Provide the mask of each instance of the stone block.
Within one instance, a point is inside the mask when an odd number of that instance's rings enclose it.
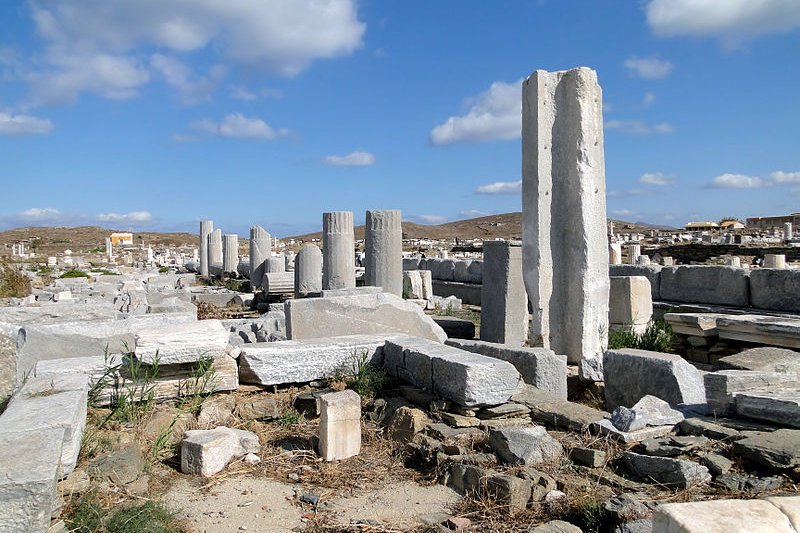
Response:
[[[800,270],[794,269],[781,270],[763,268],[765,269],[755,269],[750,272],[750,293],[751,305],[758,308],[792,312],[800,312]]]
[[[725,315],[713,313],[666,313],[663,318],[671,327],[675,333],[697,337],[704,337],[717,336],[717,318]]]
[[[407,299],[424,299],[424,294],[422,282],[422,277],[419,270],[404,270],[403,275],[403,297]]]
[[[607,408],[613,409],[620,405],[630,407],[648,394],[661,399],[673,406],[680,405],[704,407],[706,402],[706,396],[701,373],[678,355],[634,349],[622,349],[620,350],[609,350],[605,353],[603,363],[605,382],[605,393]]]
[[[649,265],[619,264],[613,264],[609,266],[609,273],[611,277],[630,276],[642,276],[647,278],[650,283],[651,297],[653,301],[660,300],[660,278],[662,266],[653,264]]]
[[[628,468],[641,479],[678,489],[685,489],[711,480],[708,469],[692,461],[662,457],[654,457],[643,455],[628,451],[623,453],[623,461]]]
[[[531,427],[517,426],[511,426],[489,430],[489,442],[493,450],[506,462],[513,465],[534,465],[553,460],[559,458],[563,453],[563,446],[548,434],[544,427],[540,426]]]
[[[800,496],[770,496],[764,498],[764,499],[778,508],[788,518],[790,523],[795,530],[800,531]]]
[[[735,441],[732,450],[734,454],[743,457],[760,465],[777,470],[791,469],[800,466],[800,430],[788,429],[781,429],[768,433],[756,433]]]
[[[361,398],[354,390],[345,390],[343,391],[324,394],[319,397],[320,407],[320,439],[319,444],[321,457],[326,461],[342,460],[359,454],[361,447]]]
[[[650,283],[645,276],[633,276],[615,277],[611,276],[610,281],[609,312],[609,321],[612,328],[619,327],[639,333],[642,333],[651,319],[653,310]]]
[[[510,363],[476,354],[423,339],[411,337],[399,337],[392,340],[387,340],[385,347],[387,371],[390,375],[396,375],[421,388],[429,390],[441,398],[467,407],[500,404],[505,402],[522,386],[522,381],[516,369]]]
[[[57,427],[18,431],[0,431],[0,531],[5,533],[46,532],[50,526],[52,513],[56,506],[57,494],[57,482],[61,475],[60,463],[64,429]]]
[[[393,294],[385,293],[352,296],[332,297],[288,300],[285,304],[287,338],[295,340],[358,334],[405,334],[441,342],[446,341],[446,335],[442,329],[415,304],[408,302]]]
[[[589,448],[576,447],[571,449],[569,453],[570,459],[577,464],[593,468],[602,467],[606,461],[606,452],[601,450],[597,450]]]
[[[550,392],[562,399],[567,400],[567,359],[565,355],[556,354],[551,350],[543,348],[525,348],[474,340],[449,339],[445,344],[464,350],[509,362],[516,368],[525,383]]]
[[[531,409],[531,418],[536,422],[547,425],[548,427],[580,432],[586,430],[595,422],[604,418],[609,413],[578,403],[568,401],[548,391],[538,389],[526,384],[522,391],[511,397],[512,401],[525,405]]]
[[[781,346],[789,348],[800,348],[800,318],[786,317],[775,317],[763,315],[724,315],[717,318],[717,331],[720,338],[747,342],[771,346]]]
[[[708,265],[680,265],[682,266],[664,267],[661,272],[660,287],[660,296],[662,300],[682,302],[740,306],[745,307],[750,305],[748,271],[736,267]]]
[[[794,529],[780,509],[768,501],[760,500],[712,500],[709,501],[663,504],[656,508],[653,519],[653,533],[750,533],[754,531],[761,533],[793,533]]]
[[[272,385],[292,383],[305,383],[333,376],[339,370],[353,371],[354,366],[363,353],[367,353],[367,361],[379,366],[383,363],[383,348],[387,335],[347,335],[329,338],[252,343],[242,345],[242,351],[239,357],[240,380],[245,383]]]
[[[705,373],[704,378],[708,406],[711,414],[718,416],[728,416],[736,413],[736,405],[734,396],[738,393],[754,391],[764,391],[777,388],[784,389],[798,385],[798,379],[796,375],[765,372],[758,372],[742,370],[722,370],[717,372]]]
[[[605,419],[601,419],[592,423],[590,427],[591,431],[596,434],[613,438],[626,444],[632,444],[642,442],[649,439],[661,437],[669,434],[673,429],[674,425],[654,426],[647,426],[628,431],[624,431],[616,427],[611,420]]]
[[[495,499],[496,503],[508,509],[511,514],[525,511],[531,494],[531,481],[512,476],[503,474],[491,474],[486,479],[486,483],[487,493]]]
[[[241,457],[249,453],[256,453],[260,451],[258,436],[251,432],[221,426],[214,429],[206,430],[190,430],[185,433],[181,445],[181,469],[183,473],[207,477],[223,470],[230,460],[236,457]]]
[[[87,407],[88,381],[86,376],[76,374],[74,375],[29,379],[19,392],[14,395],[0,418],[0,433],[57,428],[64,437],[58,448],[60,453],[60,477],[65,477],[75,469],[80,449],[82,436],[86,421]]]
[[[431,318],[442,328],[449,339],[474,339],[475,335],[475,323],[469,320],[456,317],[431,315]]]
[[[481,299],[481,323],[480,334],[481,340],[521,347],[528,338],[528,303],[522,273],[522,250],[521,243],[513,241],[483,241],[484,260]],[[463,281],[457,277],[456,281]]]
[[[225,354],[229,338],[229,332],[219,320],[203,320],[188,323],[148,328],[144,328],[136,334],[134,352],[138,360],[151,365],[156,361],[163,365],[198,362],[202,359],[215,359]]]
[[[717,361],[717,365],[722,369],[747,370],[765,372],[792,373],[800,374],[800,352],[776,347],[758,347],[745,350],[739,353],[721,358]]]
[[[742,417],[771,422],[779,425],[800,428],[800,388],[789,391],[757,391],[740,393],[735,395],[736,413]]]

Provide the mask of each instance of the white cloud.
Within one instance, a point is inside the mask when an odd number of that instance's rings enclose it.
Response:
[[[606,196],[610,198],[619,198],[637,196],[642,196],[647,195],[652,193],[647,190],[639,188],[633,188],[635,189],[619,190],[615,190],[607,191]]]
[[[152,214],[147,211],[135,211],[123,214],[109,212],[111,213],[102,213],[97,215],[97,220],[105,222],[126,223],[142,223],[151,222],[153,218]]]
[[[447,221],[448,219],[447,217],[439,215],[415,215],[410,217],[411,219],[425,224],[436,225],[441,224]]]
[[[646,92],[643,97],[643,98],[641,106],[645,108],[650,107],[654,103],[656,99],[656,95],[654,93],[650,92]]]
[[[479,194],[517,194],[521,192],[522,180],[511,182],[495,182],[480,186],[475,190]]]
[[[208,101],[226,73],[225,67],[221,65],[215,65],[211,67],[207,76],[192,79],[192,74],[190,69],[176,58],[160,54],[152,54],[150,62],[151,67],[161,74],[167,83],[177,91],[182,102],[186,104],[194,104],[204,101]]]
[[[283,92],[279,90],[270,88],[263,88],[257,91],[253,91],[243,86],[232,86],[229,94],[231,98],[246,101],[254,101],[263,98],[272,98],[279,99],[283,97]]]
[[[650,0],[646,8],[647,23],[655,34],[662,36],[673,36],[680,35],[721,37],[727,45],[734,46],[746,38],[765,34],[784,32],[800,27],[800,3],[796,0]]]
[[[239,113],[228,114],[220,123],[205,119],[192,123],[193,128],[207,133],[224,137],[246,139],[257,139],[274,140],[278,138],[285,137],[290,133],[287,129],[283,129],[275,130],[264,121],[257,117],[247,117]]]
[[[358,19],[356,0],[187,0],[120,2],[101,0],[31,0],[30,5],[36,32],[43,42],[41,52],[37,54],[34,68],[22,77],[33,85],[34,103],[73,101],[81,92],[90,92],[109,98],[123,99],[135,96],[141,86],[149,81],[149,70],[136,60],[157,50],[165,55],[193,53],[193,57],[210,58],[212,63],[230,64],[291,77],[300,73],[316,60],[337,57],[351,53],[361,46],[366,25]],[[194,80],[187,72],[183,82],[203,85],[202,79]],[[179,82],[176,87],[181,94],[185,87]],[[162,67],[149,66],[164,74]],[[212,71],[207,78],[213,81],[214,75]]]
[[[463,115],[449,117],[445,122],[434,127],[430,133],[430,140],[435,145],[441,145],[462,142],[476,142],[496,140],[518,139],[521,134],[521,87],[522,79],[512,83],[494,82],[488,90],[466,102],[470,109]]]
[[[473,209],[468,210],[463,210],[458,213],[458,218],[475,218],[487,216],[489,215],[489,213]]]
[[[737,174],[725,173],[712,179],[710,186],[713,188],[733,188],[742,189],[759,188],[768,185],[760,177]]]
[[[643,184],[662,186],[670,185],[675,182],[674,178],[667,176],[662,173],[658,172],[659,173],[646,173],[642,174],[639,178],[639,182]]]
[[[627,209],[617,209],[619,210],[614,210],[613,209],[612,214],[616,216],[627,217],[634,217],[639,215],[635,212]]]
[[[788,184],[800,184],[800,171],[796,172],[791,172],[777,171],[770,174],[769,178],[769,182],[777,185]]]
[[[18,214],[18,217],[30,221],[54,220],[60,218],[63,214],[57,209],[48,207],[46,208],[30,208]]]
[[[611,130],[617,130],[623,133],[638,135],[663,134],[671,133],[675,130],[672,125],[666,122],[651,124],[638,120],[610,120],[605,123],[605,128]]]
[[[0,112],[0,135],[15,135],[38,134],[48,134],[54,129],[54,125],[50,120],[27,115],[16,115]]]
[[[376,157],[372,153],[364,151],[356,151],[343,156],[333,155],[325,157],[323,161],[326,165],[337,166],[370,166],[376,163]]]
[[[624,65],[629,71],[631,75],[646,79],[664,79],[670,74],[674,67],[672,63],[654,56],[647,58],[641,58],[634,56],[625,60]]]

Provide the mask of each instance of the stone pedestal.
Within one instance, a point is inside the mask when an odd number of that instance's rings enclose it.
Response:
[[[484,259],[483,266],[483,280],[481,292],[481,317],[480,338],[484,341],[519,346],[523,345],[527,337],[528,324],[527,299],[522,272],[522,247],[520,242],[496,241],[484,241],[483,246]]]
[[[238,235],[234,234],[226,234],[223,238],[223,274],[236,275],[237,273],[238,259]]]
[[[221,229],[217,229],[210,232],[208,238],[208,260],[207,260],[209,272],[211,275],[212,265],[222,270],[223,264],[222,232]]]
[[[260,287],[265,271],[265,261],[270,257],[271,251],[271,236],[265,229],[257,225],[250,227],[249,258],[249,264],[250,268],[249,273],[251,284],[251,290],[254,291]]]
[[[622,329],[640,334],[644,332],[652,316],[653,309],[650,282],[645,276],[629,276],[615,277],[611,276],[610,280],[609,319],[613,329]]]
[[[622,264],[622,251],[620,243],[609,243],[609,264]]]
[[[765,254],[764,259],[763,268],[786,269],[786,262],[784,254]]]
[[[282,253],[277,255],[268,257],[265,263],[265,273],[281,273],[286,272],[286,257]]]
[[[325,461],[332,461],[345,459],[359,454],[361,446],[361,398],[357,393],[351,390],[324,394],[319,397],[320,414],[319,439],[320,454]]]
[[[570,362],[578,362],[585,358],[601,356],[607,342],[609,279],[603,139],[602,95],[594,70],[583,68],[553,73],[535,71],[523,84],[522,167],[524,281],[532,307],[531,343],[567,355]]]
[[[322,253],[318,246],[314,244],[306,244],[300,250],[295,259],[294,271],[295,279],[295,297],[320,296],[322,291]]]
[[[354,248],[353,213],[348,211],[323,213],[323,290],[355,288],[355,269]]]
[[[641,255],[641,246],[638,244],[632,244],[627,246],[628,254],[628,264],[637,264],[638,259]]]
[[[204,220],[200,222],[200,244],[199,257],[200,261],[199,272],[202,276],[209,276],[209,249],[208,251],[209,244],[209,235],[213,230],[213,221],[209,220]]]
[[[730,256],[726,258],[725,263],[728,266],[738,267],[737,268],[741,267],[741,261],[740,257],[736,256]]]
[[[402,263],[402,239],[401,212],[397,210],[366,211],[365,246],[366,253],[365,262],[365,285],[383,287],[384,291],[400,296],[402,295],[403,272]]]

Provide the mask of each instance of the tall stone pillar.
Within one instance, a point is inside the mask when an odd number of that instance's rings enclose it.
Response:
[[[791,222],[788,222],[784,223],[784,240],[787,241],[791,240],[793,237],[793,225]]]
[[[271,236],[266,230],[258,225],[250,227],[249,256],[251,291],[254,291],[260,287],[265,271],[265,263],[271,254]]]
[[[481,292],[481,310],[480,339],[484,341],[522,346],[527,338],[528,332],[528,305],[522,271],[522,247],[520,242],[498,241],[483,241],[483,280]]]
[[[210,232],[208,238],[208,265],[209,273],[210,275],[213,267],[215,267],[221,270],[223,266],[222,235],[221,229],[217,229]]]
[[[199,273],[203,276],[209,276],[209,258],[208,243],[209,235],[213,230],[213,221],[209,220],[200,221],[200,248],[199,252],[200,258],[200,262]]]
[[[565,354],[570,362],[600,359],[607,343],[609,287],[608,248],[606,217],[602,101],[602,93],[594,70],[583,67],[572,70],[556,72],[536,71],[524,82],[522,99],[523,205],[523,268],[525,284],[532,308],[531,343],[549,348],[560,354]]]
[[[223,238],[223,273],[237,275],[237,270],[239,257],[238,254],[238,235],[234,234],[226,234]]]
[[[366,213],[365,242],[365,284],[369,286],[382,286],[385,291],[402,297],[403,268],[402,263],[402,240],[401,211],[395,210],[368,211]]]
[[[638,259],[641,255],[641,245],[637,244],[632,244],[627,246],[628,252],[628,264],[638,264]]]
[[[348,211],[323,212],[323,232],[322,236],[323,248],[323,289],[327,290],[334,289],[355,288],[354,234],[353,225],[353,213]]]
[[[109,237],[105,239],[105,246],[106,258],[108,262],[114,261],[113,260],[113,248],[112,241],[110,237]]]
[[[322,253],[318,246],[314,244],[305,244],[300,250],[295,259],[294,269],[295,281],[295,297],[304,297],[320,295],[322,290]]]

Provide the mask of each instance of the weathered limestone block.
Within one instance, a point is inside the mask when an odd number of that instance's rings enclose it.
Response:
[[[609,265],[617,265],[622,264],[622,254],[621,243],[615,242],[609,242]]]
[[[507,463],[517,465],[533,465],[559,458],[563,453],[563,446],[548,434],[544,427],[540,426],[530,427],[514,426],[491,429],[489,436],[489,442],[493,450]]]
[[[447,339],[446,344],[467,351],[510,362],[517,370],[525,383],[550,392],[562,399],[567,400],[567,361],[565,356],[544,348],[534,348],[516,347],[482,341],[455,339]]]
[[[46,532],[50,526],[52,513],[57,505],[57,482],[61,475],[60,463],[64,429],[57,427],[16,431],[0,431],[0,531],[5,533],[28,532]]]
[[[664,320],[668,323],[675,333],[692,336],[706,337],[718,335],[717,326],[717,319],[725,315],[714,313],[665,313]]]
[[[213,225],[213,221],[209,220],[202,220],[200,223],[200,232],[199,257],[200,261],[199,268],[199,273],[203,276],[209,276],[209,235],[214,230]]]
[[[345,390],[343,391],[324,394],[319,397],[320,409],[320,434],[319,439],[320,454],[325,461],[342,460],[359,454],[361,447],[361,398],[354,390]]]
[[[631,276],[617,277],[611,276],[610,283],[609,320],[612,328],[620,328],[638,333],[643,333],[651,319],[653,310],[650,283],[646,277],[640,276]]]
[[[151,365],[156,361],[163,365],[197,362],[202,359],[214,359],[224,354],[228,343],[229,335],[227,330],[219,320],[203,320],[190,323],[142,329],[136,335],[134,352],[138,360]]]
[[[360,286],[360,287],[337,289],[323,289],[322,293],[322,297],[325,298],[345,296],[359,296],[377,294],[383,293],[383,287]]]
[[[763,420],[785,426],[800,428],[800,388],[790,391],[757,391],[740,393],[735,395],[736,411],[739,416],[759,420]]]
[[[750,272],[750,295],[752,307],[792,312],[800,312],[800,270],[794,269],[779,270],[775,269],[755,269]]]
[[[685,489],[704,482],[710,481],[711,477],[707,468],[692,461],[643,455],[628,451],[623,453],[623,459],[627,467],[640,478],[678,489]]]
[[[607,408],[613,409],[620,405],[630,407],[647,395],[655,396],[673,405],[681,405],[704,407],[706,402],[706,396],[701,373],[678,355],[634,349],[623,349],[619,350],[609,350],[604,354],[603,365],[605,384],[605,393]]]
[[[523,84],[522,144],[523,148],[523,232],[524,278],[533,313],[531,341],[566,355],[571,362],[601,355],[607,338],[597,332],[608,331],[608,243],[606,231],[605,179],[603,139],[602,95],[594,70],[582,67],[568,71],[555,72],[535,71]]]
[[[402,296],[403,281],[402,266],[402,241],[401,212],[397,210],[389,210],[373,211],[367,210],[366,215],[365,238],[365,281],[367,286],[382,286],[385,292]]]
[[[800,466],[800,430],[790,429],[780,429],[772,432],[751,434],[745,438],[734,441],[732,450],[734,454],[766,467],[778,470],[795,468]]]
[[[424,299],[423,292],[422,278],[420,270],[403,271],[403,296],[408,299]]]
[[[317,296],[321,295],[322,289],[322,253],[318,246],[314,244],[305,244],[300,250],[295,258],[294,281],[295,297],[302,297]]]
[[[277,254],[279,255],[270,256],[266,259],[265,264],[265,274],[270,273],[286,273],[286,256],[283,254]]]
[[[708,406],[711,414],[718,416],[726,416],[735,414],[736,410],[735,395],[739,393],[754,391],[763,391],[775,389],[785,389],[798,386],[798,375],[766,372],[758,372],[742,370],[722,370],[717,372],[705,373],[704,380]]]
[[[483,341],[522,346],[527,339],[528,333],[528,303],[523,279],[522,250],[521,243],[505,241],[484,241],[483,246],[484,254],[483,281],[481,293],[481,319],[480,336]]]
[[[260,451],[259,437],[252,432],[221,426],[210,430],[190,430],[185,433],[181,446],[181,472],[188,474],[199,475],[207,477],[221,471],[231,459]]]
[[[660,283],[660,296],[662,300],[722,305],[746,306],[750,305],[749,292],[748,272],[743,269],[725,266],[703,265],[684,265],[680,266],[665,267],[661,270]]]
[[[285,302],[287,337],[294,340],[356,334],[405,334],[441,342],[447,339],[443,330],[415,304],[405,301],[401,297],[388,293],[378,293],[353,296],[331,297],[289,300]]]
[[[63,437],[58,449],[60,453],[60,477],[66,477],[76,466],[86,419],[87,409],[88,379],[82,374],[49,378],[35,378],[28,380],[19,392],[13,396],[6,409],[0,418],[0,433],[57,428]]]
[[[323,289],[343,289],[355,287],[354,231],[353,226],[353,213],[348,211],[323,213],[323,230],[322,234],[323,254]]]
[[[720,338],[736,340],[760,344],[793,348],[800,348],[800,318],[784,317],[776,317],[761,315],[723,315],[717,318],[717,331]]]
[[[650,284],[652,300],[656,301],[660,299],[660,279],[662,266],[653,264],[649,265],[613,264],[609,266],[609,274],[614,277],[625,276],[644,276],[649,280]]]
[[[758,347],[745,350],[737,354],[720,358],[716,364],[722,369],[747,370],[765,372],[792,373],[800,374],[800,352],[777,347]]]
[[[312,339],[254,343],[242,345],[242,352],[239,357],[240,363],[240,380],[245,383],[268,385],[292,383],[304,383],[329,377],[339,370],[353,371],[356,363],[365,352],[368,360],[379,367],[382,363],[383,346],[388,336],[384,335],[351,335]]]
[[[548,391],[538,389],[530,385],[525,385],[523,389],[512,397],[512,401],[523,404],[531,409],[531,417],[534,421],[550,427],[572,431],[582,432],[586,430],[595,422],[604,418],[609,413],[578,403],[568,401]]]
[[[794,529],[800,531],[800,497],[796,496],[770,496],[763,499],[779,508],[784,515],[786,515]],[[790,230],[788,234],[792,234]]]
[[[432,284],[432,273],[427,270],[420,270],[419,273],[421,278],[422,288],[422,299],[431,300],[434,296]]]
[[[399,377],[418,387],[432,392],[442,398],[467,407],[487,405],[497,405],[505,402],[520,389],[523,383],[516,369],[510,363],[461,350],[421,338],[403,336],[387,341],[384,350],[384,366],[390,375]]]
[[[756,529],[760,532],[769,533],[791,533],[795,530],[791,526],[787,517],[774,505],[764,500],[712,500],[708,501],[662,504],[656,510],[653,517],[653,533],[750,533]]]
[[[763,267],[766,269],[786,269],[786,258],[785,254],[764,254],[764,260]]]
[[[249,254],[249,276],[251,284],[251,290],[254,291],[260,288],[265,270],[265,263],[271,254],[271,236],[265,229],[258,225],[254,225],[250,229]]]
[[[266,294],[271,295],[287,294],[292,295],[295,291],[295,273],[282,271],[278,272],[266,271],[263,277],[262,284],[262,289]],[[267,270],[270,268],[268,263]]]

